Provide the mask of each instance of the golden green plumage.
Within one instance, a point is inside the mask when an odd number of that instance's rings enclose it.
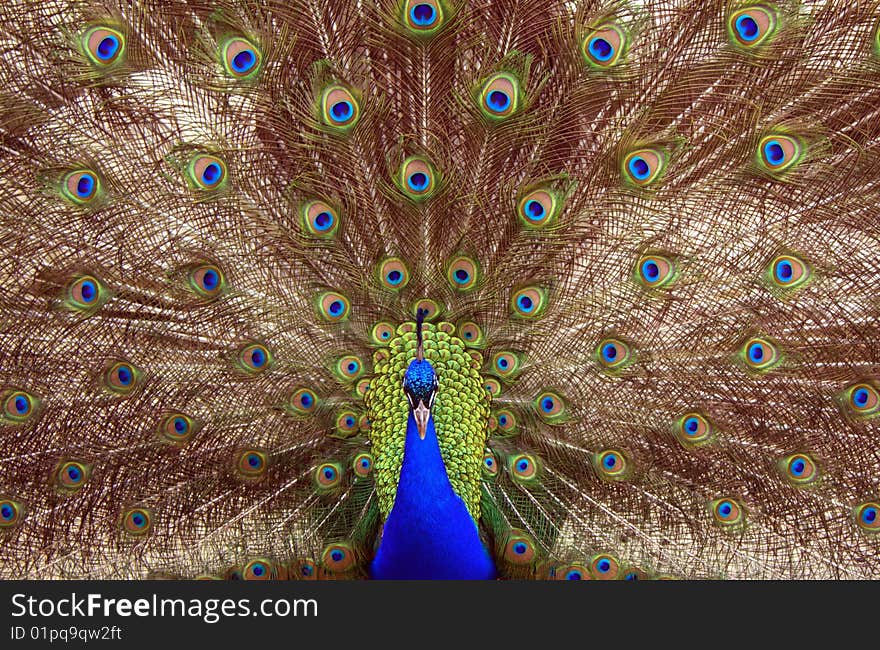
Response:
[[[483,356],[471,349],[456,335],[454,325],[448,322],[424,323],[423,329],[425,358],[432,363],[440,379],[440,387],[433,411],[441,452],[453,489],[464,501],[475,520],[480,518],[480,480],[488,431],[489,400],[480,371]],[[387,516],[393,504],[402,463],[408,408],[401,383],[408,364],[415,356],[417,344],[413,322],[399,325],[389,344],[374,353],[374,370],[365,399],[370,420],[370,435],[376,459],[375,470],[380,512]]]

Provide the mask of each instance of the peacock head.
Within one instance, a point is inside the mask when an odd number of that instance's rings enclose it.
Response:
[[[420,439],[424,440],[426,433],[427,425],[439,385],[436,373],[431,363],[424,358],[424,353],[422,337],[422,324],[428,311],[419,309],[417,313],[417,341],[416,358],[409,365],[404,376],[403,387],[405,393],[419,433]]]

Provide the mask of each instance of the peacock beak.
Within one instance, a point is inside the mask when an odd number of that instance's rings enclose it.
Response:
[[[412,410],[414,419],[416,424],[420,439],[424,440],[426,435],[427,425],[430,415],[430,409],[421,401],[419,401],[416,407]]]

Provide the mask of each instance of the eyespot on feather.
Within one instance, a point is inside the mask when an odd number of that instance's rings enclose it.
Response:
[[[204,153],[195,156],[191,159],[187,167],[187,175],[193,188],[200,191],[215,191],[222,187],[225,183],[227,178],[227,168],[225,162],[218,157]]]
[[[775,32],[777,25],[777,18],[775,13],[768,5],[755,5],[750,7],[746,7],[732,13],[728,19],[728,31],[732,43],[740,48],[751,49],[767,41]]]
[[[800,487],[808,485],[814,482],[818,479],[819,475],[817,464],[810,455],[802,453],[798,453],[787,456],[778,462],[779,471],[786,480],[793,485]]]
[[[24,518],[26,511],[24,504],[8,497],[0,496],[0,531],[7,530],[19,525]]]
[[[662,255],[656,254],[647,254],[641,256],[637,263],[635,272],[638,282],[644,287],[650,289],[657,289],[668,287],[674,280],[676,272],[676,267],[675,262],[671,259]]]
[[[65,493],[73,493],[78,491],[86,484],[91,472],[91,466],[79,461],[71,460],[60,462],[53,473],[53,481],[58,489]]]
[[[773,342],[766,338],[760,337],[755,337],[747,340],[740,352],[740,357],[748,371],[759,373],[765,372],[779,365],[782,360],[782,356],[779,350]]]
[[[26,513],[26,509],[22,503],[16,500],[4,496],[0,496],[0,532],[4,529],[10,529],[20,524],[24,518]]]
[[[120,395],[127,395],[132,393],[138,386],[141,376],[141,371],[131,363],[124,361],[117,361],[110,364],[104,371],[103,380],[104,386],[113,393]]]
[[[517,207],[517,215],[520,221],[526,229],[541,229],[552,225],[556,220],[561,204],[561,200],[556,192],[545,188],[538,188],[530,191],[520,198]]]
[[[321,103],[322,109],[321,113],[324,124],[343,132],[351,130],[358,122],[360,115],[360,105],[351,91],[341,85],[334,85],[325,89],[322,94]]]
[[[484,453],[482,471],[483,477],[489,479],[494,479],[497,475],[499,470],[497,459],[491,450],[487,449]]]
[[[566,420],[568,416],[565,400],[557,392],[550,390],[545,390],[538,394],[534,401],[534,407],[539,416],[546,422],[552,424],[560,423]]]
[[[505,561],[513,565],[520,566],[531,564],[536,558],[537,552],[535,544],[531,537],[522,531],[517,529],[511,529],[508,535],[503,548],[502,556]]]
[[[680,417],[675,423],[673,429],[676,438],[686,447],[696,446],[710,442],[714,436],[714,429],[709,419],[702,414],[697,412],[689,412]]]
[[[606,338],[601,341],[597,347],[595,352],[596,358],[601,367],[610,371],[617,371],[629,365],[633,360],[633,352],[629,345],[621,340],[616,338]]]
[[[256,580],[263,581],[272,580],[276,574],[276,570],[273,563],[266,559],[262,558],[250,560],[243,568],[241,574],[243,580],[251,581]]]
[[[745,513],[740,503],[734,499],[729,497],[725,497],[710,501],[709,505],[710,511],[716,523],[723,527],[728,527],[737,526],[743,524],[745,520]]]
[[[855,519],[858,526],[864,531],[873,534],[880,532],[880,505],[876,502],[872,501],[858,505],[855,510]]]
[[[202,264],[193,268],[188,275],[189,284],[193,291],[199,296],[208,299],[212,299],[217,297],[224,292],[226,287],[224,274],[220,268],[213,264]]]
[[[474,321],[463,321],[458,324],[456,329],[458,337],[462,339],[468,347],[479,348],[485,344],[485,341],[482,330]]]
[[[81,40],[83,51],[92,65],[99,69],[106,69],[123,62],[127,40],[121,32],[103,25],[89,27],[83,34]]]
[[[616,23],[610,22],[600,26],[586,34],[581,44],[581,54],[588,65],[596,69],[607,69],[619,64],[627,45],[626,33]]]
[[[377,268],[377,274],[378,280],[382,288],[392,291],[398,291],[404,288],[409,282],[409,271],[405,263],[402,259],[395,257],[391,257],[380,262]]]
[[[501,120],[510,116],[518,110],[520,100],[519,96],[520,92],[518,79],[512,74],[500,72],[491,76],[483,83],[479,96],[479,104],[482,114],[491,121]]]
[[[351,410],[345,409],[337,414],[335,422],[335,436],[344,439],[350,438],[358,433],[359,423],[359,418],[357,413]]]
[[[339,486],[343,475],[342,468],[338,463],[332,462],[324,462],[316,467],[313,477],[317,488],[322,491],[331,490]]]
[[[450,261],[447,267],[446,277],[449,284],[454,290],[465,292],[474,289],[477,285],[479,274],[479,266],[476,260],[467,256],[458,256]]]
[[[428,298],[423,298],[414,303],[411,309],[412,316],[416,318],[419,310],[426,312],[424,318],[425,322],[429,322],[433,320],[442,313],[443,309],[442,305],[436,301]]]
[[[497,424],[497,435],[501,436],[516,433],[518,429],[518,423],[515,414],[509,409],[500,409],[494,413],[494,417]]]
[[[234,37],[226,40],[222,47],[222,61],[225,73],[229,76],[238,79],[250,78],[256,75],[260,69],[262,58],[262,53],[253,43],[243,37]]]
[[[356,562],[355,554],[351,546],[347,543],[342,542],[332,543],[327,545],[322,553],[321,562],[324,567],[331,572],[336,573],[343,573],[348,571],[353,568]]]
[[[78,275],[73,278],[67,287],[65,295],[65,306],[71,310],[86,314],[91,314],[98,310],[106,301],[108,297],[106,289],[98,279],[91,275]]]
[[[350,304],[347,298],[340,293],[333,291],[327,291],[318,295],[315,302],[317,315],[323,319],[333,323],[343,321],[348,319],[350,310]]]
[[[161,418],[158,429],[158,433],[161,438],[167,442],[180,445],[184,444],[190,440],[194,434],[198,432],[201,428],[201,422],[181,412],[170,412]]]
[[[616,580],[619,574],[620,568],[619,560],[613,556],[608,554],[600,554],[593,557],[590,567],[593,577],[599,580]]]
[[[301,209],[302,225],[304,232],[312,236],[319,238],[331,238],[336,234],[339,224],[339,218],[336,210],[326,203],[322,201],[312,201],[303,205]]]
[[[511,296],[510,305],[512,315],[519,318],[538,318],[543,314],[547,307],[547,290],[538,286],[527,286],[513,292]]]
[[[372,454],[365,452],[361,452],[352,460],[352,469],[356,476],[361,478],[365,478],[371,475],[373,469],[374,461]]]
[[[639,187],[644,187],[654,183],[659,180],[665,168],[665,154],[659,150],[646,148],[637,150],[630,153],[623,159],[623,171],[624,177],[629,183]]]
[[[445,15],[443,4],[437,0],[407,0],[403,6],[402,22],[410,31],[413,35],[421,37],[430,36],[434,34],[444,25]]]
[[[301,387],[294,390],[289,402],[290,408],[295,414],[305,416],[313,414],[318,404],[318,399],[314,391],[305,387]]]
[[[129,509],[122,513],[121,523],[121,527],[124,532],[130,536],[139,537],[148,534],[152,528],[152,515],[150,510],[138,507]]]
[[[880,394],[874,384],[869,382],[860,382],[851,386],[844,391],[841,401],[849,413],[859,418],[870,418],[880,414]]]
[[[405,160],[400,169],[398,181],[398,185],[402,192],[412,200],[417,202],[427,199],[434,193],[436,185],[436,171],[431,163],[422,157],[410,157]]]
[[[378,322],[371,328],[371,340],[375,345],[385,346],[394,338],[395,332],[394,328],[389,322]]]
[[[238,454],[235,465],[238,475],[245,479],[257,479],[264,475],[268,467],[268,456],[263,450],[257,449],[245,449]]]
[[[757,161],[760,168],[773,175],[778,175],[790,170],[799,163],[803,156],[803,145],[795,137],[779,134],[764,136],[759,143],[757,153]]]
[[[267,347],[260,343],[251,343],[239,350],[236,360],[238,368],[246,373],[251,375],[261,373],[269,369],[273,363],[273,356]]]
[[[522,483],[529,483],[537,480],[539,472],[539,464],[537,458],[531,454],[527,453],[522,453],[511,456],[508,462],[508,471],[512,479]]]
[[[0,391],[0,402],[3,408],[2,413],[2,423],[8,425],[19,425],[35,417],[39,409],[41,403],[39,397],[29,392],[23,390],[11,388]]]
[[[78,169],[65,175],[61,184],[61,193],[69,202],[75,205],[84,205],[93,202],[100,192],[102,188],[101,180],[97,173],[88,169]]]
[[[594,467],[602,479],[610,481],[618,481],[626,479],[629,475],[631,470],[630,464],[623,452],[615,449],[606,449],[595,454],[593,460]]]
[[[774,288],[786,291],[793,290],[807,283],[811,277],[811,269],[804,261],[790,254],[775,256],[768,268],[766,275],[769,285]]]
[[[346,355],[338,359],[334,366],[334,373],[341,382],[346,383],[354,381],[360,377],[365,372],[365,367],[363,362],[357,355]]]

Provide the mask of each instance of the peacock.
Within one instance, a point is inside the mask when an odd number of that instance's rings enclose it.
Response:
[[[13,0],[0,6],[0,577],[7,579],[791,579],[880,579],[880,2],[839,0]]]

